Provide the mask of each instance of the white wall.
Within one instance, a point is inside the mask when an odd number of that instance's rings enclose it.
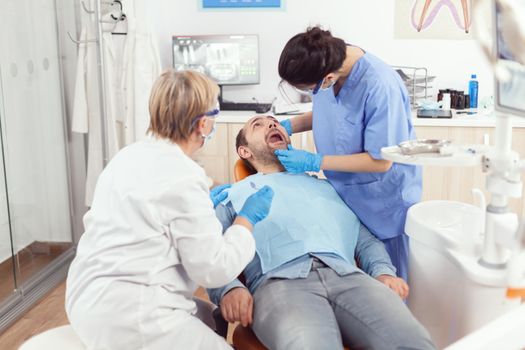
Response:
[[[171,35],[251,33],[260,35],[261,67],[261,84],[256,86],[225,87],[225,98],[237,101],[250,101],[254,96],[261,101],[269,101],[279,95],[277,85],[279,81],[277,66],[280,53],[288,39],[297,33],[305,30],[308,25],[320,24],[324,27],[331,29],[333,34],[378,56],[391,65],[397,65],[427,67],[430,75],[437,75],[434,87],[441,88],[467,89],[468,81],[472,73],[477,74],[480,85],[479,97],[492,95],[493,83],[490,69],[475,41],[471,40],[394,40],[394,0],[284,0],[284,10],[222,10],[216,11],[200,9],[201,0],[156,0],[149,2],[149,15],[152,25],[158,36],[162,62],[164,67],[170,67],[172,62],[171,43]]]

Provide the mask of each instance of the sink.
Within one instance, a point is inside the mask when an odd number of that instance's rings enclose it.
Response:
[[[454,201],[446,201],[427,201],[421,202],[411,207],[408,212],[405,230],[407,234],[410,238],[427,244],[436,247],[443,247],[455,249],[470,248],[481,242],[481,229],[484,218],[484,213],[480,208],[470,204]]]
[[[405,231],[409,237],[409,278],[410,292],[407,304],[413,314],[427,329],[438,348],[443,348],[507,312],[519,306],[519,299],[513,300],[505,298],[507,275],[506,269],[489,269],[480,264],[482,242],[481,231],[485,214],[479,207],[465,203],[453,201],[427,201],[418,203],[409,209],[406,222]]]

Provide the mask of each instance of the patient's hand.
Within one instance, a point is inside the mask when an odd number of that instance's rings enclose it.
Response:
[[[409,287],[405,281],[403,279],[396,277],[388,275],[381,275],[375,278],[387,286],[399,295],[402,299],[406,299],[408,297],[409,291]]]
[[[253,306],[253,299],[248,289],[238,287],[231,290],[224,295],[220,303],[220,307],[223,318],[227,321],[232,323],[239,321],[245,327],[252,324]]]

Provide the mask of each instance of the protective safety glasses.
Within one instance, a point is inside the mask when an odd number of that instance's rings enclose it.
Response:
[[[324,80],[323,78],[322,80],[317,83],[313,88],[303,88],[295,86],[290,84],[296,92],[297,92],[304,95],[312,95],[316,94],[319,90],[321,85]]]
[[[191,126],[191,130],[194,127],[197,121],[204,117],[209,117],[214,119],[218,116],[220,112],[219,105],[217,105],[217,107],[212,110],[209,111],[204,113],[204,114],[197,116],[193,119]]]
[[[205,116],[212,117],[216,117],[220,112],[220,109],[218,108],[216,108],[212,110],[205,113],[200,117]]]
[[[324,78],[319,81],[313,88],[301,88],[292,85],[296,91],[302,94],[314,95],[318,93],[320,91],[324,91],[329,89],[334,86],[337,81],[338,80],[333,80],[328,83],[329,84],[325,86],[327,79],[325,76]]]

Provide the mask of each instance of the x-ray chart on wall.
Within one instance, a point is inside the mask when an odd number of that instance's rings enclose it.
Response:
[[[394,31],[396,39],[473,39],[470,30],[472,25],[471,10],[472,0],[400,0],[395,2],[395,26]]]

